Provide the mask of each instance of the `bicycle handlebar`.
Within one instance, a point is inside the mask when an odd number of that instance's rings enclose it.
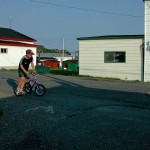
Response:
[[[36,77],[36,73],[30,72],[29,71],[29,75],[31,75],[35,77],[36,79],[35,75]],[[32,78],[27,75],[26,79],[29,79]]]
[[[32,74],[34,76],[37,74],[35,72],[31,72],[28,74]]]

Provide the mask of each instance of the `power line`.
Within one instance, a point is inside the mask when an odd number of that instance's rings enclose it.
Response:
[[[140,18],[144,16],[138,16],[130,14],[123,14],[119,13],[109,12],[99,10],[89,9],[76,7],[64,5],[54,3],[46,2],[35,0],[28,0],[30,1],[38,3],[51,5],[59,7],[63,7],[72,9],[83,10],[81,11],[95,12],[105,14],[113,15],[124,16],[133,17]]]

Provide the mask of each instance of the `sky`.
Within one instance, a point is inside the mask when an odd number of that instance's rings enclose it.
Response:
[[[144,5],[143,0],[81,0],[0,0],[1,3],[0,8],[0,27],[11,28],[19,32],[37,40],[36,44],[42,45],[50,49],[63,49],[63,37],[64,39],[64,48],[73,54],[74,52],[79,50],[79,41],[75,38],[84,37],[100,36],[109,35],[131,35],[144,34]]]

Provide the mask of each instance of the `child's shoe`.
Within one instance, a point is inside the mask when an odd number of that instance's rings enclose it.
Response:
[[[16,90],[15,93],[17,96],[20,95],[20,91],[18,90]]]
[[[20,93],[22,95],[26,95],[27,93],[26,92],[22,90]]]

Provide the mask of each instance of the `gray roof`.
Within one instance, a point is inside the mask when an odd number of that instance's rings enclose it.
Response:
[[[62,53],[40,53],[40,57],[62,57]],[[72,55],[64,54],[64,57],[72,57]],[[39,53],[37,53],[37,56],[39,56]]]

